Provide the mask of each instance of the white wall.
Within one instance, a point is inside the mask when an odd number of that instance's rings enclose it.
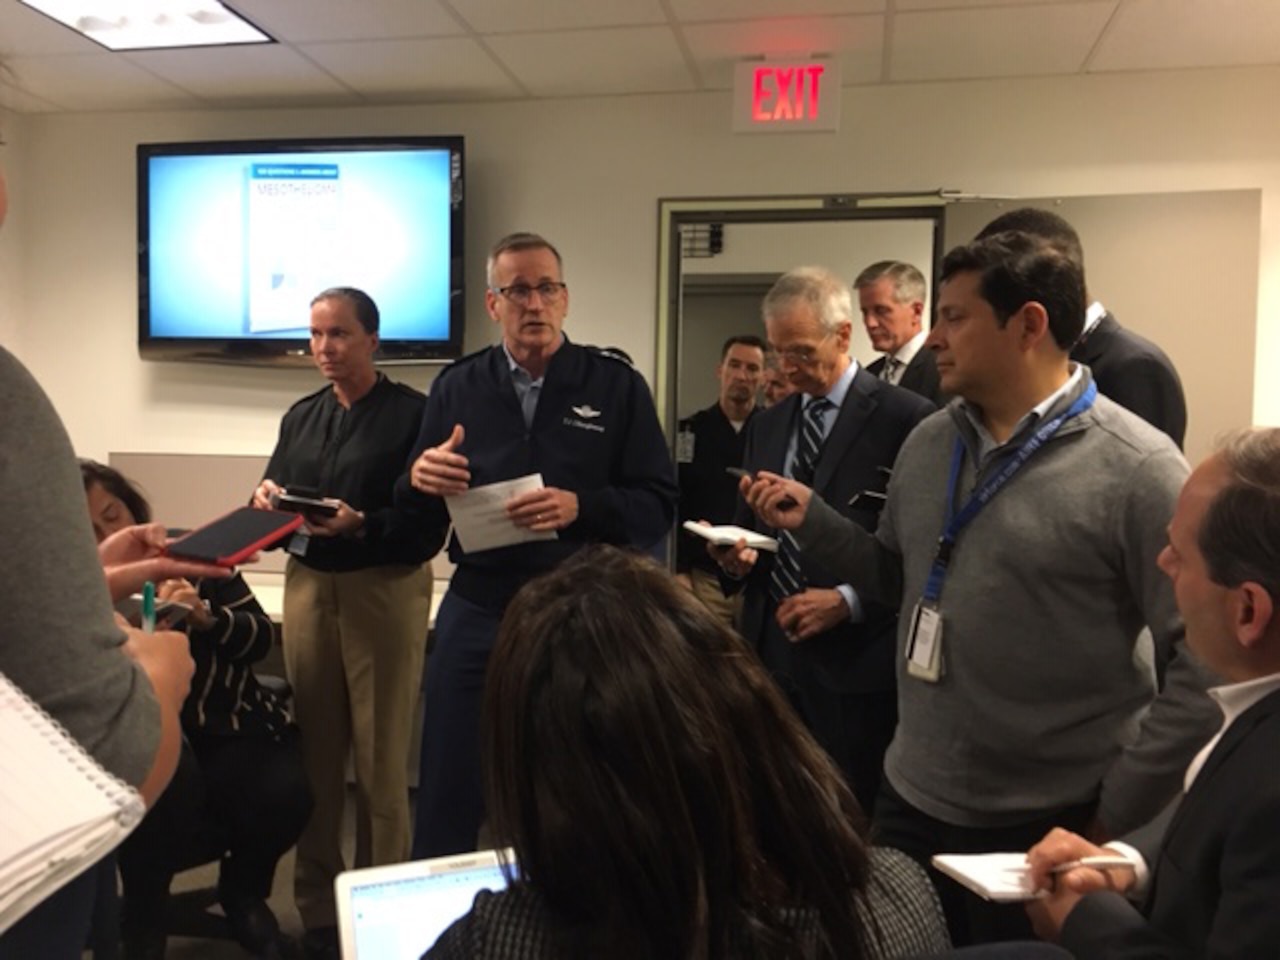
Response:
[[[915,264],[928,277],[932,269],[934,220],[852,220],[726,224],[723,231],[724,251],[716,256],[685,258],[680,266],[683,274],[778,273],[799,265],[824,266],[845,277],[850,284],[864,268],[879,260],[898,259]]]
[[[0,147],[0,168],[4,173],[10,196],[5,228],[0,229],[0,343],[14,351],[18,350],[21,333],[18,308],[20,291],[21,249],[17,239],[21,228],[23,204],[14,197],[15,190],[20,197],[23,189],[21,159],[24,154],[11,145]],[[24,142],[26,138],[23,118],[0,110],[0,128],[8,144]]]
[[[1263,190],[1259,317],[1280,316],[1280,126],[1270,121],[1280,94],[1280,68],[847,88],[841,133],[734,137],[727,94],[595,98],[570,101],[365,109],[36,116],[25,118],[16,149],[23,216],[6,228],[0,251],[7,261],[19,252],[21,283],[0,293],[0,334],[9,339],[4,317],[13,310],[23,318],[15,347],[49,390],[81,452],[102,457],[110,450],[258,453],[269,452],[282,409],[320,381],[307,372],[141,363],[135,349],[134,146],[139,141],[346,133],[463,133],[468,139],[469,349],[489,342],[490,326],[481,309],[483,253],[490,240],[512,229],[536,229],[551,237],[564,253],[573,297],[567,330],[578,340],[622,346],[650,378],[653,372],[658,198],[921,190],[945,187],[986,194],[1037,196],[1247,188]],[[1258,323],[1254,409],[1257,422],[1280,423],[1280,381],[1264,373],[1280,364],[1280,329],[1266,321]],[[1225,365],[1250,362],[1206,335],[1207,360]],[[1213,316],[1213,280],[1204,283],[1206,321]],[[431,373],[415,367],[404,378],[422,387]]]

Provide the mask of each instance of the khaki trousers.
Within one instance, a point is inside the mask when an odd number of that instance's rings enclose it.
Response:
[[[420,686],[432,592],[431,566],[384,566],[343,573],[320,573],[291,558],[286,567],[283,632],[284,659],[293,694],[304,764],[314,795],[314,812],[296,847],[295,900],[306,929],[336,925],[333,879],[345,868],[341,846],[346,759],[352,753],[356,785],[356,844],[354,868],[406,860],[410,846],[407,764],[411,730]]]

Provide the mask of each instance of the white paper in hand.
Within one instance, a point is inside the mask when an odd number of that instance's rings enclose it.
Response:
[[[742,539],[746,541],[747,546],[762,551],[777,552],[777,540],[773,538],[736,525],[707,525],[692,521],[686,521],[682,528],[719,546],[732,546]]]
[[[541,475],[537,473],[513,479],[471,488],[465,492],[444,498],[457,537],[465,553],[472,553],[520,543],[559,539],[554,531],[535,532],[518,526],[506,515],[506,504],[516,496],[543,489],[544,485]]]
[[[967,855],[957,854],[941,854],[933,856],[931,862],[936,868],[986,899],[996,902],[1014,902],[1032,900],[1044,895],[1043,891],[1037,891],[1032,884],[1030,867],[1024,852]]]

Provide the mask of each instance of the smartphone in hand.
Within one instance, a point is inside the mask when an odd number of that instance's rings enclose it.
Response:
[[[750,471],[736,467],[726,467],[726,473],[739,479],[746,478],[754,482],[756,476]],[[780,500],[777,505],[777,509],[784,511],[790,510],[796,506],[797,502],[789,496]]]

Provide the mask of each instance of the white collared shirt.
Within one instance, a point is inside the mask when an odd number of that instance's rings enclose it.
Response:
[[[1280,674],[1273,674],[1259,678],[1210,688],[1207,692],[1218,704],[1225,718],[1219,731],[1195,757],[1187,769],[1184,779],[1184,794],[1189,791],[1215,748],[1237,719],[1264,698],[1280,688]],[[1129,892],[1131,896],[1144,893],[1150,874],[1149,867],[1142,855],[1130,845],[1118,842],[1106,844],[1132,860],[1135,866],[1135,883]]]
[[[1184,791],[1189,791],[1211,753],[1235,721],[1251,707],[1276,690],[1280,689],[1280,673],[1259,678],[1210,688],[1207,692],[1218,704],[1224,716],[1224,722],[1217,735],[1206,744],[1189,765],[1184,780]]]
[[[886,354],[884,359],[888,373],[883,379],[890,383],[895,385],[899,384],[906,369],[923,347],[927,336],[926,332],[922,330],[891,354]]]
[[[1083,340],[1095,329],[1106,313],[1106,309],[1100,301],[1093,301],[1087,309],[1084,326],[1079,339]]]

